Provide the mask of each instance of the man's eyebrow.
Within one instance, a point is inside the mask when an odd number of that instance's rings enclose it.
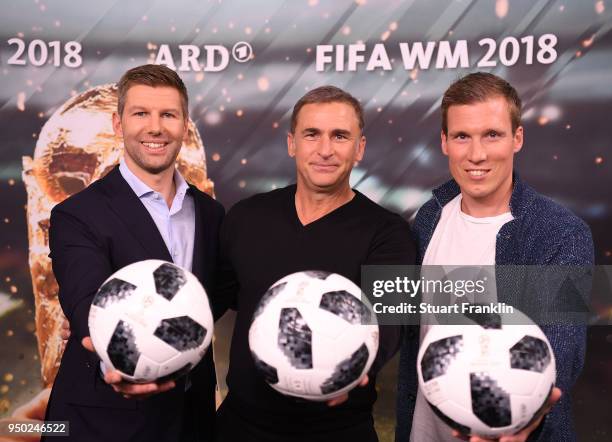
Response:
[[[317,128],[313,127],[307,127],[302,130],[301,133],[305,134],[306,133],[315,133],[317,134],[321,132],[321,130]]]
[[[168,107],[170,108],[161,109],[160,112],[163,113],[167,113],[165,112],[172,113],[179,113],[180,111],[180,109],[178,108]]]
[[[506,132],[505,130],[500,128],[491,127],[486,129],[482,132],[486,134],[486,133],[495,132],[499,134],[505,134]]]
[[[351,134],[350,130],[342,129],[338,128],[332,130],[332,135],[342,135],[347,137],[351,135]]]

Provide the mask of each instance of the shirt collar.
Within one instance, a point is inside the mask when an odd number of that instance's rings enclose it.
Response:
[[[513,188],[510,203],[510,211],[513,217],[517,218],[524,215],[535,198],[537,194],[527,185],[520,179],[518,172],[513,171]],[[440,207],[443,207],[461,192],[458,184],[452,179],[432,191],[433,194]]]
[[[187,192],[189,188],[189,185],[179,172],[175,167],[174,176],[174,181],[176,189],[176,195],[179,196],[180,194],[181,199],[184,197]]]
[[[123,158],[121,158],[119,166],[119,171],[130,187],[139,198],[156,192],[152,189],[135,175],[129,168]],[[176,188],[175,200],[178,198],[179,206],[181,206],[184,198],[189,188],[189,185],[176,168],[174,171],[174,181]]]
[[[152,189],[138,178],[128,167],[124,159],[125,158],[121,158],[119,168],[120,173],[137,196],[140,198],[150,193],[155,191]]]

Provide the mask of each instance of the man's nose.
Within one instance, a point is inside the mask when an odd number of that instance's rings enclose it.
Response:
[[[486,148],[483,144],[481,138],[473,138],[468,152],[468,160],[473,163],[479,163],[485,161],[487,158],[487,153]]]
[[[318,148],[318,153],[321,157],[326,158],[327,158],[331,157],[334,153],[334,149],[332,141],[327,137],[321,137]]]
[[[152,134],[157,134],[161,133],[161,118],[159,115],[155,114],[151,114],[149,122],[148,132]]]

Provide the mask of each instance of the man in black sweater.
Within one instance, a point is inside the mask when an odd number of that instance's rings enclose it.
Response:
[[[321,270],[341,274],[359,285],[361,266],[369,264],[415,264],[415,246],[407,222],[399,216],[384,209],[350,187],[349,178],[354,164],[363,158],[366,141],[363,131],[363,111],[358,101],[346,92],[330,85],[312,90],[299,100],[293,110],[287,141],[289,155],[296,160],[297,184],[267,193],[256,195],[237,204],[228,213],[221,231],[221,274],[217,277],[224,282],[217,295],[219,299],[225,297],[228,306],[238,312],[233,336],[228,377],[229,394],[218,411],[215,440],[225,442],[330,441],[373,442],[378,440],[373,425],[372,408],[376,399],[375,382],[376,373],[398,348],[400,333],[399,327],[381,327],[379,352],[371,370],[356,389],[327,403],[315,403],[284,396],[271,388],[257,372],[248,346],[248,332],[254,312],[262,296],[273,283],[290,273],[308,270]]]

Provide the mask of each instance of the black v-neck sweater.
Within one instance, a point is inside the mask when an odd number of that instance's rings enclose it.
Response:
[[[227,378],[229,393],[226,405],[243,420],[269,434],[304,434],[338,430],[369,419],[376,396],[375,385],[375,373],[396,351],[399,345],[400,327],[381,327],[379,351],[367,387],[356,387],[349,395],[349,400],[337,407],[329,407],[324,403],[310,402],[285,396],[273,390],[256,370],[248,345],[248,333],[253,314],[262,296],[273,283],[291,273],[308,270],[321,270],[341,274],[360,286],[361,266],[368,264],[411,265],[415,263],[416,248],[407,222],[399,216],[379,206],[357,191],[352,200],[321,218],[305,226],[299,221],[295,207],[296,185],[251,197],[236,204],[227,214],[221,233],[221,264],[225,290],[216,295],[224,297],[227,304],[238,311],[232,340],[229,372]]]

